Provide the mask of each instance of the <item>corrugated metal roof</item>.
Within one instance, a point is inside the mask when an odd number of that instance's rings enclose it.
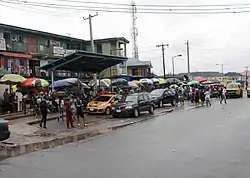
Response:
[[[136,60],[132,58],[131,58],[127,60],[127,67],[138,66],[148,66],[152,67],[151,61],[146,61]]]

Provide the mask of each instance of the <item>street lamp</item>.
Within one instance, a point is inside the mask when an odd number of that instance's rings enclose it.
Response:
[[[120,51],[124,49],[122,48],[114,48],[116,49],[111,49],[110,51],[110,55],[112,55],[112,52],[115,51]],[[110,68],[110,81],[112,84],[112,65]],[[112,86],[110,85],[111,93],[112,91]]]
[[[216,64],[217,66],[220,65],[221,67],[221,82],[223,80],[224,72],[224,64]]]
[[[174,75],[175,72],[174,67],[175,69],[174,60],[175,58],[180,57],[183,55],[181,54],[177,55],[172,57],[172,65],[173,77],[174,77],[175,73]]]

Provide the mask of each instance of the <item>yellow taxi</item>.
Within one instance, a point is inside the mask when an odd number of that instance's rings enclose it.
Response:
[[[243,96],[242,87],[241,89],[240,84],[236,83],[231,83],[227,84],[227,97],[236,97],[241,98]]]
[[[122,96],[111,93],[105,93],[107,94],[103,94],[97,97],[90,102],[88,104],[86,108],[87,112],[89,113],[104,114],[108,115],[111,114],[114,108],[114,105],[122,98],[120,97]]]
[[[248,85],[247,90],[247,97],[250,98],[250,85]]]

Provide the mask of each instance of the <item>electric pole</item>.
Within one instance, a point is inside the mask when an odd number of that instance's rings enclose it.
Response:
[[[190,77],[190,61],[189,48],[189,42],[188,40],[186,44],[187,52],[187,65],[188,73],[188,77]]]
[[[83,16],[83,20],[89,20],[89,24],[90,36],[91,47],[93,54],[95,51],[94,41],[93,37],[92,22],[92,18],[98,16],[98,12],[97,11],[95,15],[88,14],[90,15],[86,18],[84,17]],[[97,82],[97,76],[95,73],[93,76],[94,84],[95,82],[94,88],[94,92],[97,93],[97,85],[98,87]],[[100,85],[100,80],[99,82],[99,87]]]
[[[95,52],[94,41],[93,37],[92,22],[92,18],[98,16],[98,12],[97,11],[95,15],[88,14],[90,15],[86,18],[84,17],[83,16],[83,20],[89,20],[89,26],[90,34],[90,38],[91,44],[92,52]]]
[[[163,44],[162,42],[162,44],[155,46],[157,47],[161,47],[162,53],[162,59],[163,67],[164,79],[166,79],[166,74],[165,59],[165,47],[169,47],[169,44]]]

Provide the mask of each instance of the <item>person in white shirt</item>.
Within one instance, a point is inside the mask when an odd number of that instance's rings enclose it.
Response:
[[[225,86],[222,91],[222,97],[221,98],[220,103],[221,105],[224,99],[224,103],[227,104],[226,97],[226,95],[227,91]]]
[[[211,102],[210,98],[211,94],[211,90],[209,89],[208,88],[204,94],[205,94],[205,101],[207,105],[211,106]]]
[[[21,92],[18,90],[17,90],[15,94],[17,98],[16,100],[17,102],[17,111],[20,112],[22,111],[22,100],[23,96]]]

